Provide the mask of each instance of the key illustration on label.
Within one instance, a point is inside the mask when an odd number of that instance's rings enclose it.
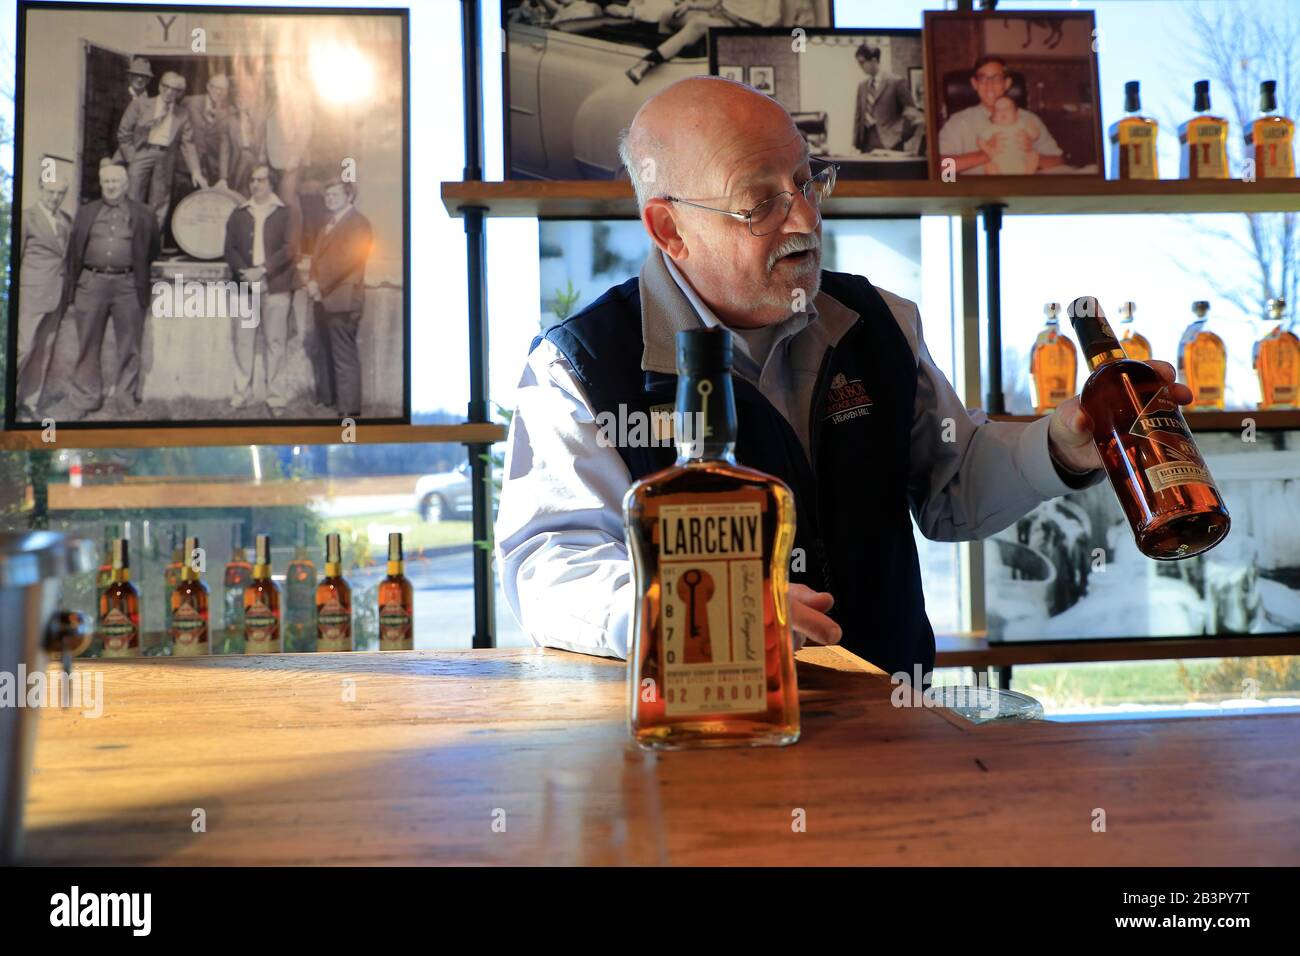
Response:
[[[708,422],[708,398],[713,388],[711,380],[703,379],[697,384],[696,388],[697,392],[701,398],[701,419],[703,423],[701,438],[709,437],[712,433],[712,429]]]
[[[688,624],[684,654],[684,663],[710,663],[713,659],[708,622],[708,604],[715,591],[714,581],[709,573],[696,569],[690,569],[683,573],[677,583],[677,594],[687,605]]]

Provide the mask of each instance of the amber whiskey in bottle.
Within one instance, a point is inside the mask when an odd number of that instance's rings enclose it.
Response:
[[[305,523],[298,522],[297,539],[294,557],[287,566],[285,579],[284,648],[285,652],[310,652],[315,650],[316,629],[315,624],[315,595],[317,579],[316,566],[309,556],[305,539]]]
[[[387,575],[378,585],[379,644],[381,650],[413,650],[413,589],[409,580],[405,577],[402,540],[402,533],[392,532],[389,536],[387,563]]]
[[[1295,125],[1291,119],[1274,114],[1277,109],[1275,80],[1264,80],[1260,86],[1260,109],[1262,115],[1252,122],[1245,135],[1247,154],[1254,160],[1254,171],[1256,179],[1273,178],[1295,178],[1294,150],[1293,145]]]
[[[1080,403],[1092,418],[1094,439],[1113,488],[1134,533],[1137,549],[1143,554],[1156,560],[1176,560],[1200,554],[1222,541],[1231,527],[1228,511],[1185,422],[1179,406],[1168,394],[1169,386],[1151,365],[1127,358],[1094,297],[1083,297],[1070,304],[1069,315],[1091,372],[1081,392]]]
[[[279,588],[272,577],[270,536],[260,533],[256,536],[255,557],[251,580],[245,588],[243,600],[245,633],[245,654],[279,653],[281,649],[281,596]]]
[[[1119,309],[1121,317],[1121,343],[1127,357],[1139,361],[1149,361],[1153,355],[1149,341],[1133,328],[1133,319],[1136,309],[1135,303],[1129,301],[1121,304]]]
[[[232,534],[233,541],[230,561],[225,565],[223,576],[223,628],[221,653],[242,653],[244,649],[244,597],[245,589],[252,579],[253,566],[247,559],[246,551],[242,544],[240,527],[236,526]]]
[[[352,601],[350,584],[342,577],[340,537],[338,533],[329,533],[326,537],[325,574],[315,590],[316,633],[315,650],[321,652],[352,651],[353,647],[352,634]]]
[[[118,537],[113,543],[113,558],[109,584],[99,593],[97,630],[102,643],[104,657],[138,657],[140,646],[140,601],[137,589],[130,581],[130,561],[128,540]]]
[[[1112,148],[1111,166],[1116,179],[1134,179],[1151,180],[1158,179],[1156,148],[1158,125],[1154,119],[1139,115],[1141,107],[1139,81],[1128,81],[1125,85],[1125,109],[1128,114],[1110,127],[1109,137]]]
[[[1207,327],[1207,317],[1210,305],[1208,301],[1200,300],[1193,303],[1192,309],[1196,318],[1185,330],[1179,342],[1177,359],[1180,377],[1193,393],[1193,399],[1190,407],[1194,410],[1216,410],[1224,408],[1227,360],[1225,346],[1221,337]]]
[[[1179,126],[1181,165],[1181,177],[1185,179],[1228,179],[1229,175],[1226,147],[1229,123],[1225,118],[1209,115],[1210,105],[1209,80],[1198,80],[1194,85],[1194,110],[1198,114]]]
[[[170,543],[169,550],[170,555],[168,564],[164,567],[164,632],[170,636],[171,630],[171,616],[170,597],[180,582],[183,563],[182,553],[184,541],[184,525],[172,527],[168,534]]]
[[[1036,338],[1030,354],[1030,380],[1035,413],[1040,415],[1050,411],[1075,394],[1077,355],[1074,343],[1059,331],[1060,304],[1054,302],[1045,304],[1046,323]]]
[[[795,526],[794,499],[786,485],[772,476],[736,463],[734,451],[737,425],[731,375],[733,345],[726,329],[695,329],[677,334],[676,463],[633,484],[623,500],[625,529],[635,589],[628,666],[629,726],[634,741],[647,750],[728,746],[788,745],[798,740],[800,723],[788,600],[788,571]]]
[[[1283,298],[1270,299],[1268,306],[1272,328],[1254,347],[1253,362],[1260,384],[1260,408],[1295,408],[1300,398],[1300,337],[1285,327],[1284,313],[1286,304]]]
[[[187,537],[184,541],[180,579],[170,594],[170,634],[173,656],[200,656],[209,654],[209,591],[201,576],[199,561],[201,556],[198,537]]]

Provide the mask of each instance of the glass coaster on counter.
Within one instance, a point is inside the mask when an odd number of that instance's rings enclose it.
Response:
[[[933,697],[933,705],[942,707],[977,725],[997,721],[1042,719],[1044,712],[1042,704],[1034,698],[1018,692],[979,685],[945,685],[932,687],[927,693]]]

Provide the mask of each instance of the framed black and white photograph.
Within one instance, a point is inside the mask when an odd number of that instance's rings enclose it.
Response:
[[[910,90],[914,103],[923,106],[925,102],[925,94],[924,71],[923,66],[917,66],[908,68],[908,75]]]
[[[738,82],[745,82],[745,67],[736,65],[725,65],[718,68],[718,75]]]
[[[1102,174],[1102,141],[1094,14],[1088,11],[946,12],[927,11],[924,18],[933,176],[941,178],[970,175]]]
[[[143,426],[409,421],[408,22],[405,10],[27,3],[18,12],[13,248],[15,280],[10,301],[6,428]]]
[[[506,39],[505,74],[505,174],[507,178],[554,180],[614,179],[625,177],[618,155],[617,138],[647,98],[679,79],[712,72],[707,46],[710,29],[764,26],[783,29],[788,41],[791,29],[833,26],[832,0],[717,0],[712,4],[679,0],[502,0],[502,24]]]
[[[914,71],[923,70],[922,31],[898,29],[810,29],[799,39],[782,29],[721,29],[712,30],[710,54],[715,73],[720,62],[748,65],[749,85],[773,96],[788,110],[808,141],[814,158],[839,164],[839,179],[925,179],[928,175],[924,102],[913,97]],[[756,76],[770,87],[764,90],[755,84]]]
[[[748,84],[756,90],[769,95],[774,95],[775,91],[774,76],[774,66],[750,66],[748,72]]]

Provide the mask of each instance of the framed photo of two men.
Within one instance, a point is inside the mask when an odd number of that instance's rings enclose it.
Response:
[[[18,7],[14,223],[5,427],[38,429],[47,421],[77,427],[341,422],[409,422],[408,22],[406,10],[20,2]]]
[[[949,181],[960,176],[1104,175],[1095,18],[1091,11],[924,12],[931,164],[934,177]]]

